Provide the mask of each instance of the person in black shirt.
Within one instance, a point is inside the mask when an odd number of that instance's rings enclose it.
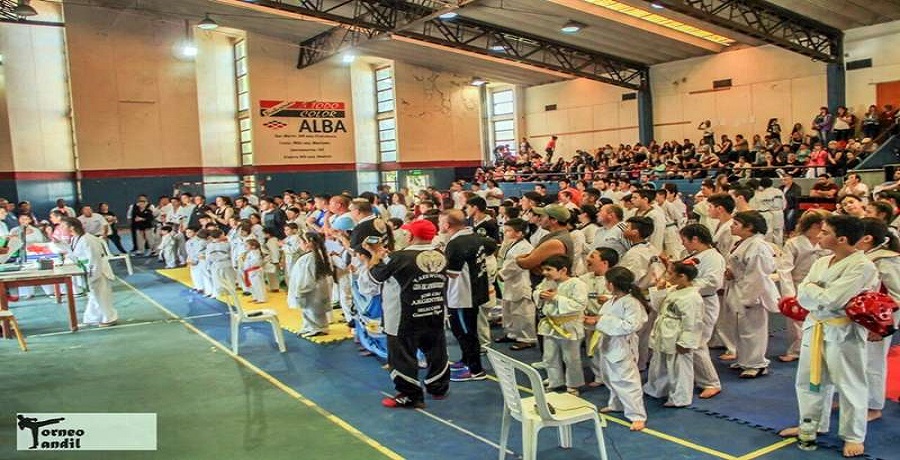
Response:
[[[200,218],[205,216],[211,210],[206,204],[204,195],[199,195],[199,194],[193,197],[194,208],[189,216],[188,221],[185,228],[190,227],[198,228],[201,226],[200,222]]]
[[[285,213],[274,204],[274,200],[269,197],[262,197],[259,201],[259,205],[261,216],[262,226],[270,231],[274,236],[280,240],[285,239],[284,226],[287,220]]]
[[[496,251],[496,242],[473,232],[471,228],[466,227],[463,213],[459,210],[447,210],[442,213],[439,219],[440,232],[448,237],[446,247],[448,282],[448,304],[451,330],[458,342],[462,353],[461,361],[451,365],[451,369],[458,370],[459,374],[450,378],[454,381],[484,380],[486,376],[481,363],[478,324],[479,307],[489,301],[489,285],[486,257]]]
[[[802,196],[802,192],[800,186],[794,182],[794,178],[791,174],[781,175],[782,186],[780,187],[785,197],[784,219],[785,221],[785,232],[789,233],[793,231],[797,223],[800,212],[800,200]]]
[[[366,238],[374,236],[382,239],[384,244],[389,250],[393,250],[393,240],[392,233],[384,219],[374,214],[373,204],[365,199],[359,198],[352,201],[349,207],[350,217],[357,223],[350,234],[349,240],[351,249],[366,255],[363,245]]]
[[[476,234],[490,238],[496,242],[500,241],[499,227],[496,221],[490,215],[486,214],[487,208],[486,199],[477,196],[469,199],[466,204],[465,211],[471,222],[471,226]]]
[[[438,232],[432,223],[424,220],[417,220],[402,227],[411,234],[411,244],[402,250],[390,253],[382,244],[365,244],[365,249],[373,256],[367,261],[368,271],[367,277],[372,281],[381,284],[383,300],[383,327],[387,337],[388,361],[397,395],[381,400],[384,407],[425,408],[424,395],[418,374],[417,349],[424,353],[428,366],[424,389],[436,399],[443,399],[449,389],[449,378],[447,346],[444,330],[447,278],[446,274],[447,258],[432,247],[431,241]]]

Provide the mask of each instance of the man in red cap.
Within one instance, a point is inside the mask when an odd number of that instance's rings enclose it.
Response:
[[[368,271],[359,275],[368,277],[370,281],[381,285],[383,309],[383,328],[387,338],[388,362],[397,395],[381,400],[384,406],[392,408],[425,408],[423,386],[420,384],[417,349],[425,355],[428,366],[424,387],[434,399],[443,399],[448,392],[450,377],[444,323],[446,304],[445,294],[447,282],[446,270],[447,259],[430,244],[437,232],[435,225],[426,220],[417,220],[402,226],[411,234],[411,244],[402,250],[389,253],[381,243],[363,245],[372,256],[367,262]]]

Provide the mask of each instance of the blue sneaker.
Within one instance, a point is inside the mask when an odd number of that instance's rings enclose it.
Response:
[[[467,367],[462,361],[456,361],[458,362],[451,363],[449,367],[452,370],[459,370],[463,369]]]
[[[484,380],[488,377],[484,371],[477,373],[472,373],[469,371],[467,371],[455,376],[451,376],[451,381],[455,382],[459,382],[476,381]]]

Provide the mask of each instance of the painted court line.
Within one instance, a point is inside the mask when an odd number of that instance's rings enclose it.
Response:
[[[78,333],[82,333],[111,330],[129,327],[168,323],[173,322],[173,319],[160,319],[162,320],[145,321],[120,324],[113,326],[103,328],[95,327],[79,327]],[[72,334],[72,331],[60,331],[48,333],[27,335],[26,338],[31,338],[48,337],[68,334]],[[178,321],[182,320],[188,320],[206,318],[220,316],[224,316],[226,313],[212,313],[200,315],[190,316],[178,319]]]
[[[169,316],[178,320],[185,327],[192,332],[203,338],[228,355],[273,385],[299,401],[349,433],[392,460],[403,460],[403,457],[357,429],[345,421],[316,404],[292,388],[288,386],[240,356],[234,353],[228,348],[219,342],[177,315],[129,283],[119,278],[119,281]]]
[[[492,441],[464,428],[442,418],[428,412],[422,409],[416,409],[414,410],[430,418],[448,426],[469,436],[491,446],[495,449],[499,450],[500,446]],[[381,394],[387,397],[392,397],[393,395],[382,391]],[[516,452],[515,452],[507,448],[506,452],[515,456]]]
[[[706,454],[727,460],[737,460],[738,457],[718,451],[714,449],[703,446],[684,439],[654,430],[650,428],[646,428],[639,433],[656,437]],[[599,414],[605,419],[611,422],[630,428],[631,422],[606,414]],[[517,385],[520,390],[527,393],[532,394],[532,389]],[[495,376],[488,374],[489,379],[499,382]]]
[[[749,460],[757,458],[775,451],[787,446],[794,444],[798,440],[795,438],[790,438],[771,445],[757,450],[744,455],[737,458],[737,460]]]

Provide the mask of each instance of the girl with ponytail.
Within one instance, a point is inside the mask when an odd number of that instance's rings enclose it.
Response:
[[[875,218],[862,218],[862,222],[864,231],[863,236],[856,245],[857,249],[864,251],[866,255],[876,266],[880,280],[881,291],[900,303],[900,244],[883,220]],[[885,405],[885,392],[887,380],[886,365],[887,356],[891,342],[890,338],[867,342],[867,363],[866,368],[869,391],[868,410],[868,421],[880,419]],[[900,323],[900,312],[894,311],[894,325]]]
[[[635,275],[625,267],[615,266],[606,272],[607,289],[613,296],[601,307],[596,324],[596,329],[601,336],[599,344],[601,360],[601,369],[610,392],[609,405],[600,410],[601,413],[624,411],[624,415],[632,422],[631,431],[644,430],[647,416],[644,405],[640,374],[637,365],[637,334],[648,320],[646,309],[649,301],[635,285]]]
[[[302,319],[299,336],[309,338],[328,334],[328,313],[330,309],[330,303],[332,287],[335,280],[335,271],[328,256],[323,237],[319,233],[309,232],[300,236],[300,248],[302,253],[292,267],[288,287],[288,306],[293,309],[302,309]]]

